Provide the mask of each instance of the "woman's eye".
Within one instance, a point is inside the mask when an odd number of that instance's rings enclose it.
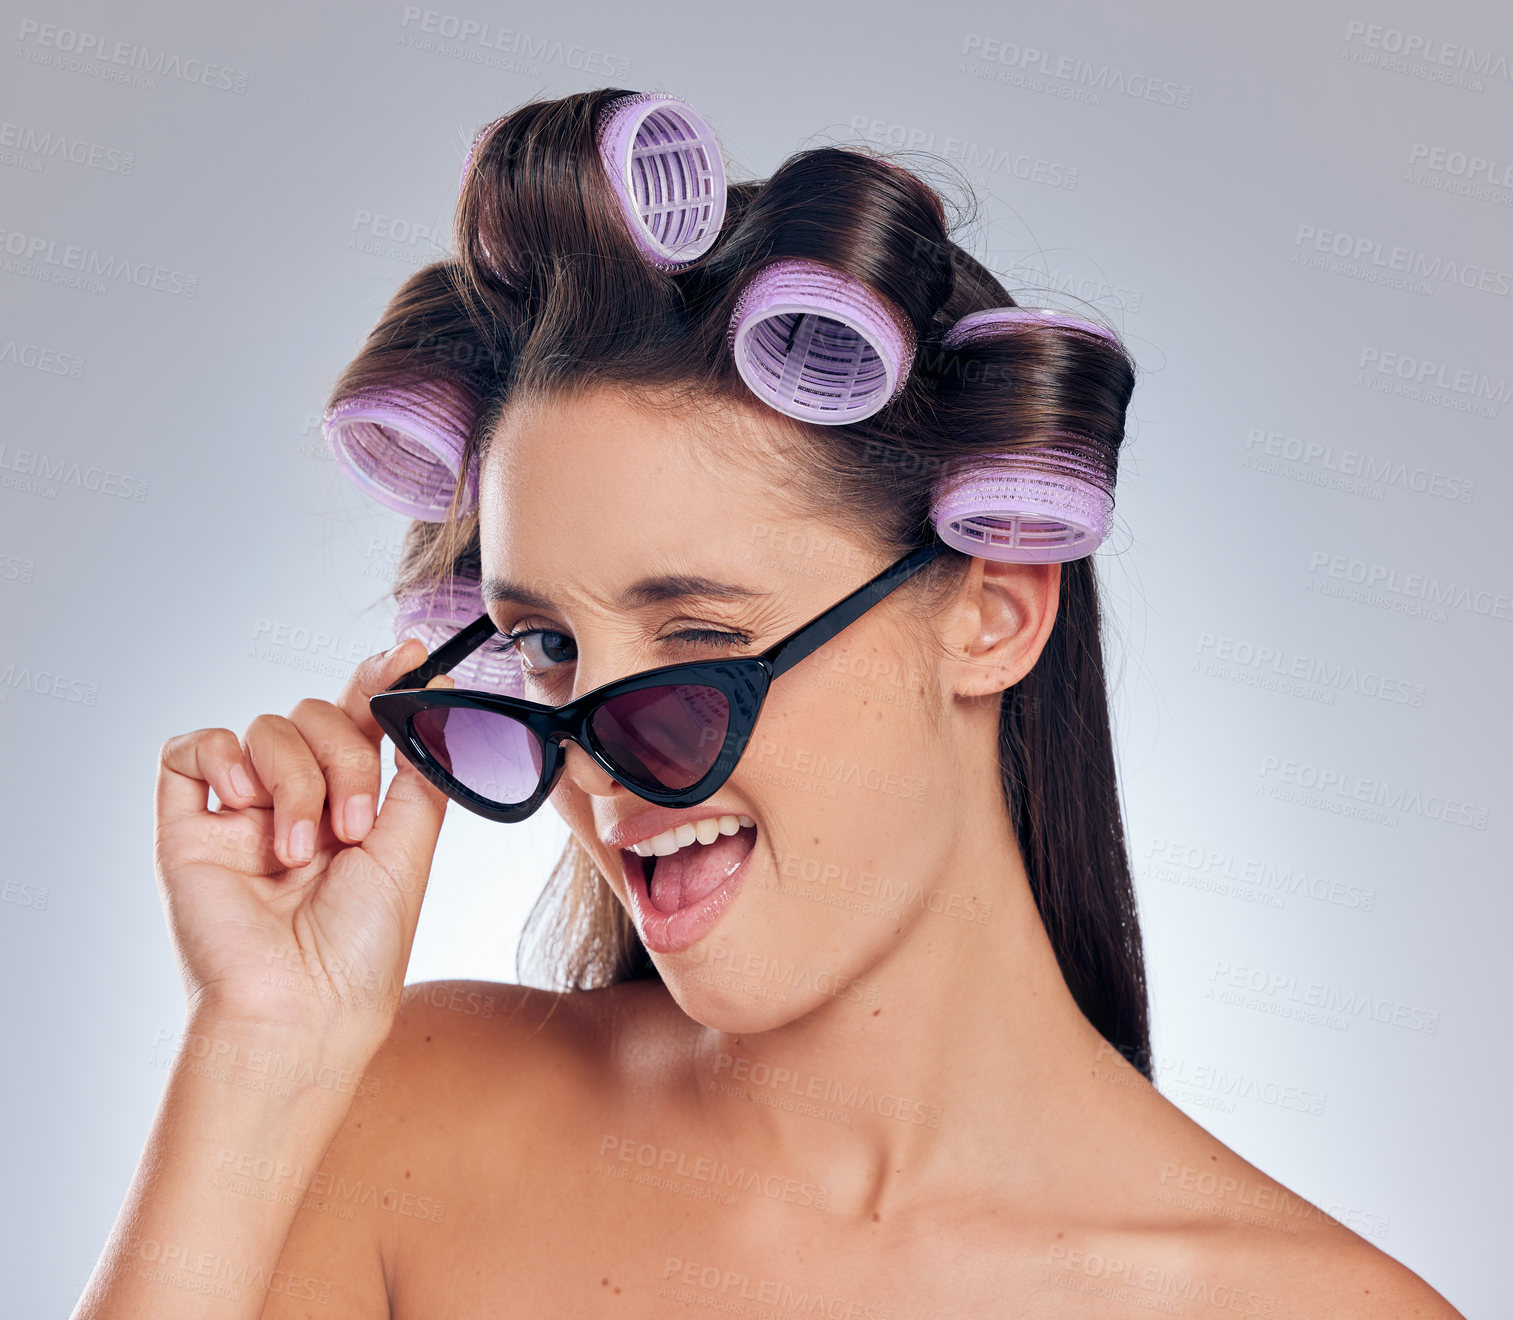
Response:
[[[504,634],[489,644],[495,652],[513,649],[520,655],[523,668],[530,673],[540,674],[575,658],[575,651],[572,639],[559,632],[532,628]]]
[[[529,628],[501,634],[485,644],[484,650],[496,654],[512,650],[518,653],[522,662],[522,669],[527,675],[538,678],[577,658],[575,644],[569,636],[554,630]],[[751,634],[711,629],[683,629],[658,640],[664,642],[674,642],[687,647],[745,647],[751,643]]]

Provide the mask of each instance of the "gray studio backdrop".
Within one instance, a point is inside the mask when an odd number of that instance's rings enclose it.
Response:
[[[1242,1154],[1418,1271],[1470,1316],[1506,1308],[1502,1262],[1484,1244],[1506,1237],[1508,1067],[1502,1042],[1509,896],[1510,422],[1513,416],[1513,20],[1505,3],[1069,4],[680,6],[440,3],[47,5],[5,4],[0,101],[0,612],[4,1129],[8,1190],[0,1202],[6,1316],[64,1315],[76,1298],[124,1195],[182,1026],[182,996],[151,871],[152,798],[158,745],[169,735],[334,696],[355,661],[390,643],[386,587],[404,522],[361,497],[333,466],[318,426],[323,397],[400,280],[443,248],[462,156],[476,128],[520,100],[605,85],[675,91],[712,118],[735,177],[763,176],[795,148],[860,140],[935,153],[962,174],[984,203],[967,243],[1003,274],[1020,302],[1092,310],[1122,330],[1143,369],[1118,491],[1117,531],[1098,556],[1114,613],[1116,731],[1152,981],[1157,1074],[1165,1094]],[[409,976],[513,979],[515,934],[565,836],[553,813],[504,829],[453,809],[444,831]]]

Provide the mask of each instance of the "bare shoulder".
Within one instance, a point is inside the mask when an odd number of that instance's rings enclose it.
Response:
[[[1170,1287],[1178,1297],[1200,1296],[1240,1314],[1269,1315],[1279,1320],[1390,1320],[1465,1320],[1428,1282],[1344,1223],[1239,1155],[1126,1065],[1116,1078],[1125,1084],[1097,1092],[1108,1135],[1128,1154],[1117,1162],[1112,1201],[1105,1203],[1104,1224],[1121,1223],[1130,1231],[1087,1244],[1120,1249],[1146,1271],[1150,1287]]]
[[[1421,1277],[1329,1213],[1270,1176],[1183,1115],[1183,1125],[1191,1128],[1183,1156],[1163,1162],[1158,1176],[1168,1190],[1162,1199],[1189,1262],[1200,1262],[1213,1280],[1230,1281],[1247,1291],[1260,1308],[1250,1313],[1275,1315],[1279,1320],[1390,1320],[1461,1320],[1465,1318]]]
[[[1339,1226],[1334,1232],[1317,1234],[1311,1241],[1300,1242],[1288,1255],[1286,1288],[1295,1313],[1354,1319],[1385,1320],[1389,1317],[1416,1320],[1465,1320],[1464,1316],[1421,1277],[1349,1229]]]
[[[544,1177],[599,1109],[622,1103],[623,1039],[639,1034],[648,1016],[674,1027],[658,1001],[671,1002],[660,983],[629,983],[597,991],[557,993],[512,984],[457,980],[407,985],[390,1034],[363,1072],[328,1078],[353,1096],[352,1105],[317,1169],[286,1169],[250,1159],[250,1169],[269,1165],[264,1185],[248,1186],[247,1195],[297,1197],[299,1208],[278,1265],[287,1274],[322,1278],[353,1320],[387,1318],[416,1262],[433,1263],[450,1245],[467,1240],[464,1227],[511,1214],[507,1189]],[[296,1296],[271,1294],[263,1320],[293,1320],[308,1313]]]
[[[1199,1239],[1207,1238],[1200,1250],[1218,1277],[1240,1281],[1250,1300],[1260,1305],[1250,1313],[1274,1315],[1279,1320],[1456,1320],[1466,1319],[1421,1277],[1365,1239],[1310,1205],[1320,1222],[1296,1232],[1276,1232],[1274,1226],[1255,1226],[1194,1235]],[[1293,1219],[1305,1218],[1306,1210],[1295,1210]]]
[[[529,1109],[555,1110],[589,1095],[607,1096],[619,1090],[627,1063],[624,1042],[645,1032],[669,998],[658,981],[629,982],[593,991],[554,992],[513,984],[459,980],[418,983],[405,988],[393,1030],[370,1067],[381,1092],[387,1086],[389,1121],[420,1131],[452,1132],[476,1119],[494,1123]]]

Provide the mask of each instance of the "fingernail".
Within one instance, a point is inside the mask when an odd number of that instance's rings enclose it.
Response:
[[[404,639],[392,647],[384,653],[383,658],[386,661],[392,660],[405,645],[409,639]]]
[[[296,862],[303,864],[313,858],[315,839],[315,825],[306,819],[295,824],[290,833],[289,846],[291,858]]]
[[[374,800],[372,796],[364,794],[349,798],[344,808],[344,820],[348,836],[356,840],[364,838],[374,824]]]
[[[254,797],[254,789],[249,776],[241,764],[234,764],[230,769],[228,775],[232,788],[241,797]]]

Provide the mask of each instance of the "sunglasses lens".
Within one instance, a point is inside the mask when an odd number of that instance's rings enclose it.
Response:
[[[707,774],[717,759],[725,740],[730,714],[728,700],[720,689],[703,685],[673,684],[638,689],[614,698],[593,713],[591,728],[605,755],[628,776],[656,789],[679,790],[692,786]]]
[[[500,805],[517,805],[532,797],[541,780],[542,748],[527,726],[501,713],[458,707],[437,706],[421,710],[413,717],[413,731],[432,757],[460,783],[477,795]]]

